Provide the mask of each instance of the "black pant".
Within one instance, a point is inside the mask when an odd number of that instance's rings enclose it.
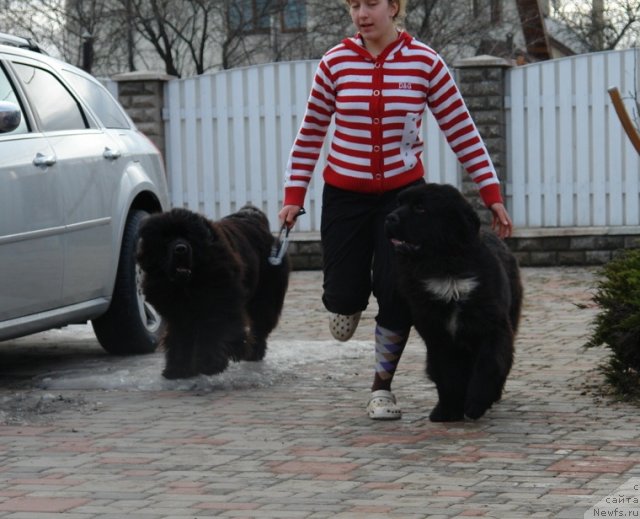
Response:
[[[392,246],[384,231],[384,219],[396,206],[396,196],[403,188],[381,194],[365,194],[348,191],[325,184],[323,194],[321,237],[323,252],[324,293],[323,302],[329,312],[350,315],[366,309],[371,292],[378,302],[377,323],[385,328],[396,331],[408,330],[411,325],[411,315],[408,307],[396,289],[395,260]],[[424,182],[420,179],[416,184]]]

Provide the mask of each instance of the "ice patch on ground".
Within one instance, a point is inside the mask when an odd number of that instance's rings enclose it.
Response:
[[[298,376],[304,365],[331,362],[331,370],[340,369],[340,359],[363,358],[363,366],[368,367],[373,361],[373,344],[367,341],[351,341],[344,343],[333,341],[310,341],[272,341],[269,345],[266,357],[262,362],[247,362],[231,363],[228,369],[219,375],[209,376],[203,375],[187,379],[175,380],[166,380],[161,375],[164,365],[164,357],[162,353],[129,357],[116,357],[106,356],[102,358],[86,360],[65,368],[48,372],[34,381],[37,388],[48,390],[86,390],[101,389],[105,390],[180,391],[188,391],[199,390],[204,391],[260,387],[269,386],[284,378]]]

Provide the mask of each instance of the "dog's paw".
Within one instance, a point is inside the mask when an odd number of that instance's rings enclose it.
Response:
[[[229,359],[225,357],[219,357],[209,356],[207,357],[200,357],[195,367],[198,372],[205,375],[213,375],[218,374],[224,372],[227,368],[229,363]]]
[[[445,422],[464,421],[464,414],[460,409],[460,411],[447,408],[438,403],[431,412],[429,416],[430,421],[435,422]]]
[[[491,404],[481,403],[482,402],[472,400],[465,403],[464,415],[468,418],[476,420],[482,417],[491,406]]]
[[[180,366],[176,367],[170,366],[166,366],[162,373],[162,376],[167,379],[171,380],[187,378],[190,378],[197,375],[197,372],[185,366]]]
[[[249,361],[262,361],[266,354],[266,341],[255,339],[249,346],[245,355],[244,360]]]

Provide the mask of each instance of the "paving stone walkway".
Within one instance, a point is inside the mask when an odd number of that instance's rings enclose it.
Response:
[[[448,425],[429,423],[428,414],[435,401],[435,388],[424,376],[424,348],[416,335],[411,338],[393,386],[405,415],[400,422],[373,422],[363,413],[373,372],[372,340],[374,305],[366,312],[354,340],[338,346],[330,337],[320,300],[321,275],[317,272],[294,272],[281,324],[270,339],[274,354],[290,341],[299,341],[301,353],[332,347],[333,355],[284,367],[270,383],[227,385],[206,390],[68,389],[54,392],[28,388],[29,395],[83,404],[62,406],[55,412],[0,424],[0,519],[200,519],[206,517],[251,518],[433,518],[478,517],[506,519],[527,518],[582,518],[589,507],[633,477],[640,477],[640,412],[633,404],[617,403],[601,390],[602,377],[597,369],[605,351],[582,349],[596,310],[592,302],[594,270],[583,268],[524,268],[526,296],[515,364],[502,400],[480,421]],[[0,400],[16,389],[0,389]]]

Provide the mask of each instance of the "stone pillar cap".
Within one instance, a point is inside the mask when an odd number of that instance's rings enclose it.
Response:
[[[456,60],[453,65],[456,68],[489,67],[500,67],[509,68],[513,66],[511,62],[504,58],[488,55],[479,55],[474,57],[459,59]]]
[[[173,79],[177,79],[177,76],[169,75],[162,71],[133,71],[131,72],[122,73],[114,75],[111,79],[118,82],[135,81],[169,81]]]

